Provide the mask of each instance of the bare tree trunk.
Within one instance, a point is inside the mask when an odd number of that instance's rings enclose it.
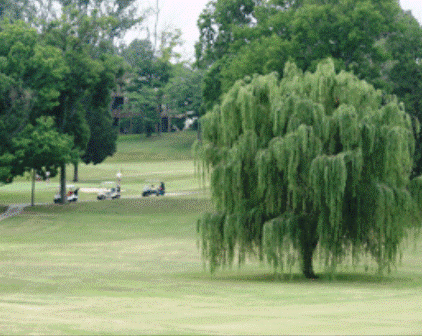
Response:
[[[61,198],[60,202],[61,204],[65,204],[67,200],[66,193],[66,164],[63,163],[61,166],[60,177],[60,194]]]
[[[156,3],[156,12],[155,10],[156,18],[154,30],[154,50],[156,53],[157,49],[157,43],[158,31],[157,33],[158,28],[159,12],[159,0],[157,0]]]
[[[202,134],[201,133],[201,124],[199,120],[196,122],[198,122],[197,133],[197,140],[201,141]]]
[[[78,163],[75,163],[73,164],[74,168],[74,175],[73,182],[78,182],[78,165],[79,167]]]
[[[35,194],[35,185],[36,173],[35,169],[32,169],[32,182],[31,199],[31,206],[34,206]]]

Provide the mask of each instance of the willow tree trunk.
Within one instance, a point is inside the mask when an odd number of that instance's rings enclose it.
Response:
[[[78,182],[78,163],[74,163],[76,164],[73,164],[74,168],[74,175],[73,182]]]
[[[65,204],[67,199],[66,196],[66,164],[62,164],[61,166],[60,175],[60,195],[61,199],[60,202],[61,204]]]
[[[308,216],[304,216],[298,221],[300,222],[299,227],[300,232],[299,237],[299,241],[301,253],[302,263],[302,271],[305,277],[311,279],[318,278],[313,269],[313,256],[319,240],[317,230],[317,221],[316,217]]]
[[[311,243],[304,246],[302,246],[302,271],[305,277],[309,279],[315,279],[319,277],[314,273],[313,266],[313,255],[315,251],[317,244],[317,242],[311,242]]]

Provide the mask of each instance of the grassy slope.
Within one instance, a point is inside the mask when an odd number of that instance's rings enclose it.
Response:
[[[161,136],[153,136],[149,138],[139,135],[126,135],[120,136],[117,147],[117,151],[113,157],[108,158],[106,162],[125,162],[162,161],[185,160],[191,160],[192,158],[191,147],[198,133],[191,131],[166,134],[162,134]]]
[[[89,165],[81,164],[79,168],[79,182],[75,184],[82,188],[97,188],[102,181],[115,181],[116,172],[120,171],[123,175],[122,183],[123,195],[128,196],[136,196],[141,194],[145,183],[165,181],[168,192],[191,191],[200,189],[198,181],[194,176],[194,166],[192,158],[191,147],[196,138],[196,133],[188,131],[155,136],[145,139],[138,135],[128,135],[120,136],[117,145],[117,151],[113,157],[109,157],[105,162],[98,165]],[[12,184],[0,187],[0,204],[23,203],[30,203],[31,184],[29,178],[26,176],[18,179]],[[58,176],[49,182],[36,182],[36,202],[52,202],[53,196],[58,191]],[[96,193],[86,193],[80,192],[80,200],[95,200]],[[71,180],[73,176],[73,168],[68,165],[67,172],[68,184],[74,184]]]
[[[359,269],[346,269],[332,283],[323,278],[317,281],[306,281],[297,272],[290,281],[276,279],[269,269],[252,260],[243,270],[224,270],[213,276],[204,271],[197,247],[195,224],[198,215],[212,206],[206,198],[198,199],[190,196],[121,200],[72,204],[65,207],[50,205],[27,208],[23,214],[0,222],[0,331],[5,334],[273,334],[420,334],[422,315],[422,295],[419,290],[422,285],[422,261],[419,253],[410,246],[404,255],[399,271],[383,279]],[[150,155],[148,163],[128,162],[130,156],[122,153],[146,152],[150,147],[130,137],[120,138],[118,155],[96,168],[112,177],[118,166],[125,166],[124,176],[126,189],[136,188],[136,180],[155,169],[168,172],[171,186],[181,182],[180,176],[171,172],[178,169],[183,170],[190,161],[181,160],[176,151],[169,150],[168,161],[153,160]],[[81,177],[87,185],[96,179],[92,166],[81,169]],[[185,179],[193,181],[192,173],[185,172]],[[151,144],[156,141],[170,142],[163,139],[151,139]]]

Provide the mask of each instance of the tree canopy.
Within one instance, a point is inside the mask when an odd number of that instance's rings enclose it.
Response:
[[[49,171],[50,177],[54,177],[57,173],[59,168],[63,165],[72,161],[72,156],[76,156],[79,154],[73,151],[74,146],[72,137],[66,134],[58,133],[54,120],[50,117],[41,117],[36,120],[35,126],[28,124],[20,134],[13,141],[14,153],[15,157],[13,171],[18,174],[22,174],[33,169],[40,175],[45,177]]]
[[[12,140],[20,134],[27,124],[35,125],[38,118],[45,116],[52,116],[58,132],[70,135],[74,146],[79,155],[72,155],[73,164],[77,164],[81,156],[86,163],[98,163],[114,153],[117,136],[116,131],[112,126],[110,110],[111,92],[116,86],[117,78],[123,75],[123,59],[109,52],[110,48],[104,49],[103,42],[112,41],[114,18],[101,16],[94,8],[84,12],[76,11],[73,3],[63,8],[59,19],[50,19],[37,29],[22,21],[11,21],[7,19],[1,21],[0,32],[0,74],[3,78],[0,117],[0,136],[4,141],[1,147],[2,167],[0,177],[3,181],[12,181],[14,172],[11,166],[14,155],[13,151]],[[62,193],[65,189],[65,181],[62,177]],[[46,4],[42,0],[37,4]],[[63,163],[62,170],[66,169]]]
[[[75,145],[79,150],[82,160],[86,163],[99,163],[115,152],[117,135],[117,130],[113,128],[110,110],[111,94],[116,87],[118,78],[122,77],[124,72],[123,59],[114,53],[112,41],[115,22],[113,17],[104,15],[89,4],[71,2],[62,9],[62,15],[60,19],[51,21],[44,26],[42,33],[43,38],[46,42],[59,48],[69,67],[69,72],[59,96],[59,104],[49,113],[56,118],[57,124],[61,131],[72,135],[75,140]],[[77,180],[77,167],[78,161],[75,161],[75,175],[73,179]],[[80,7],[85,7],[80,10],[74,10]]]
[[[171,76],[164,89],[164,98],[163,100],[169,110],[171,110],[173,114],[181,114],[190,111],[194,111],[196,115],[201,110],[202,98],[202,93],[200,89],[204,72],[198,69],[193,69],[189,66],[185,64],[178,64],[173,66]]]
[[[419,74],[422,68],[422,28],[411,14],[402,10],[397,1],[353,0],[332,1],[314,0],[292,1],[268,0],[264,1],[252,1],[244,7],[237,1],[238,7],[244,11],[228,11],[225,16],[243,13],[243,18],[228,23],[220,9],[230,5],[225,0],[211,0],[198,21],[201,36],[196,46],[197,54],[197,64],[208,70],[204,80],[204,102],[208,110],[219,100],[223,93],[227,92],[236,81],[254,73],[268,74],[276,70],[282,77],[285,64],[288,60],[294,61],[302,71],[314,70],[319,60],[329,57],[333,58],[337,70],[353,71],[360,79],[365,80],[389,94],[396,94],[406,105],[406,111],[421,121],[421,103]],[[418,151],[413,173],[414,177],[422,172],[422,157]],[[418,149],[422,140],[416,135]],[[224,37],[224,43],[217,43]]]
[[[241,264],[249,253],[265,257],[278,270],[291,266],[299,260],[305,277],[315,278],[312,262],[317,248],[332,273],[343,258],[350,255],[356,261],[361,254],[370,254],[378,264],[381,273],[394,263],[407,229],[416,223],[417,209],[412,193],[418,194],[420,184],[417,179],[410,181],[415,147],[413,132],[415,125],[395,96],[386,95],[349,72],[341,71],[336,74],[334,60],[328,59],[319,63],[315,72],[303,72],[293,63],[287,61],[281,81],[275,73],[262,76],[255,75],[236,82],[219,103],[200,120],[203,126],[202,141],[197,148],[204,169],[210,169],[212,195],[218,212],[204,215],[198,224],[203,256],[209,263],[212,270],[221,265],[231,263],[236,256]]]
[[[63,79],[69,70],[59,49],[44,44],[39,41],[37,31],[20,20],[14,23],[4,22],[0,28],[0,75],[1,79],[0,112],[0,135],[1,141],[0,152],[2,171],[0,180],[11,182],[15,173],[13,164],[14,152],[13,139],[19,135],[30,122],[35,123],[35,119],[58,105],[58,100]]]

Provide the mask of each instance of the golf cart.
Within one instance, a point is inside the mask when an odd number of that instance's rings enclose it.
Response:
[[[116,199],[120,198],[120,186],[116,184],[118,183],[112,182],[102,182],[100,186],[99,191],[97,195],[97,199],[99,200],[112,199]]]
[[[142,194],[142,196],[145,197],[152,195],[160,196],[165,194],[165,186],[163,182],[160,182],[157,188],[155,188],[153,184],[149,184],[145,185]]]
[[[78,199],[78,194],[79,188],[77,188],[73,185],[68,185],[67,187],[66,198],[67,202],[76,202]],[[54,203],[61,203],[62,198],[61,200],[60,190],[55,194],[54,199]]]

